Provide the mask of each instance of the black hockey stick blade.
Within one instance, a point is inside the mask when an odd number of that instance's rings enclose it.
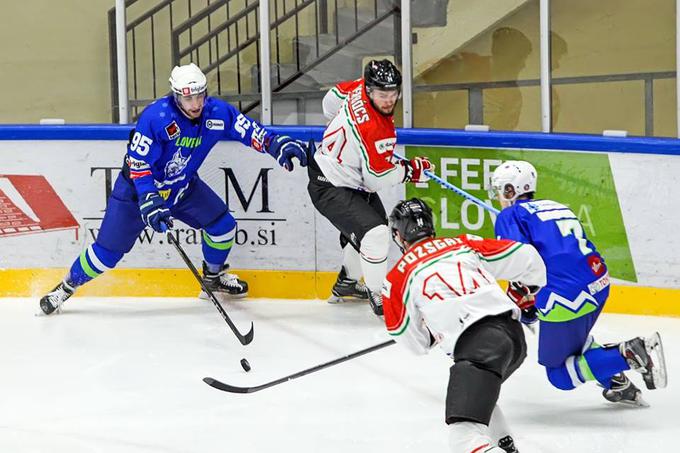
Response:
[[[219,390],[231,393],[242,393],[240,394],[252,393],[284,383],[289,381],[312,373],[338,364],[386,347],[395,343],[395,340],[389,340],[375,345],[330,361],[269,382],[264,384],[248,387],[242,387],[230,385],[210,377],[206,377],[202,380],[210,386]]]
[[[252,322],[251,323],[250,329],[245,335],[240,332],[221,305],[212,291],[208,288],[205,285],[197,270],[171,231],[167,231],[167,238],[168,242],[172,243],[175,248],[200,285],[203,291],[208,295],[210,299],[241,344],[246,345],[252,342],[254,337],[254,326]]]

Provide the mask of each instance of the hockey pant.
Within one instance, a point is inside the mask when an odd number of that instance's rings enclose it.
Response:
[[[570,390],[590,380],[596,380],[605,388],[611,388],[611,377],[630,368],[619,351],[618,346],[606,347],[599,346],[593,342],[590,333],[604,306],[610,290],[606,288],[594,296],[598,303],[596,310],[578,318],[562,322],[554,322],[540,320],[538,356],[538,362],[545,367],[548,378],[552,385],[561,390]]]
[[[145,226],[139,210],[136,191],[132,182],[121,173],[116,180],[113,190],[107,202],[107,208],[94,244],[85,249],[72,265],[66,280],[74,286],[79,286],[100,275],[105,271],[115,267],[125,253],[129,252],[145,230],[144,236],[151,242],[156,233]],[[195,179],[179,203],[170,208],[172,216],[182,221],[191,227],[202,230],[202,251],[207,264],[220,268],[226,261],[232,245],[236,229],[236,223],[223,200],[203,181]]]
[[[361,191],[343,187],[336,187],[328,182],[312,159],[308,167],[309,178],[308,191],[313,204],[319,213],[328,219],[340,232],[340,242],[343,249],[350,246],[358,253],[360,266],[366,285],[372,292],[379,292],[387,271],[387,257],[390,239],[386,213],[378,194]],[[344,250],[344,260],[349,277],[358,280],[356,261],[356,254]]]
[[[526,357],[526,345],[521,324],[512,318],[511,311],[498,315],[484,317],[464,330],[456,342],[453,356],[455,363],[451,368],[446,401],[446,423],[451,424],[464,421],[470,421],[488,425],[500,392],[501,384],[519,367]]]

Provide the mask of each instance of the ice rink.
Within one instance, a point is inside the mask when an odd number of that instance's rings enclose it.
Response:
[[[38,299],[0,299],[0,452],[178,452],[300,452],[349,453],[448,452],[447,428],[443,421],[445,393],[451,362],[438,348],[420,358],[396,345],[254,394],[237,395],[219,391],[201,382],[207,375],[234,385],[257,385],[388,340],[381,321],[363,304],[330,305],[320,301],[251,300],[225,303],[225,308],[243,332],[252,319],[256,337],[249,346],[241,346],[211,303],[194,299],[72,298],[59,316],[37,317]],[[617,341],[659,330],[664,342],[669,374],[668,389],[643,392],[650,409],[620,407],[606,403],[593,383],[567,393],[551,388],[536,360],[536,339],[528,334],[529,358],[503,388],[500,400],[521,453],[548,452],[650,452],[677,451],[680,391],[675,381],[680,374],[675,358],[680,355],[680,319],[605,314],[594,331],[599,342]],[[238,362],[245,356],[254,369],[246,374]],[[630,372],[635,383],[644,389],[640,375]]]

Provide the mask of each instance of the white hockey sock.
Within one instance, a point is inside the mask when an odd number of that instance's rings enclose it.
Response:
[[[371,292],[376,293],[380,293],[387,271],[387,255],[389,247],[389,228],[385,225],[380,225],[368,231],[362,239],[360,249],[361,267],[365,283]]]
[[[503,450],[497,447],[495,442],[489,437],[488,428],[483,424],[472,422],[458,422],[449,425],[449,444],[450,448],[453,453],[482,453],[487,452],[492,453],[505,453]]]
[[[354,280],[359,281],[362,276],[361,258],[359,254],[353,246],[349,244],[346,244],[343,250],[343,266],[345,269],[347,277]]]
[[[496,405],[492,413],[489,425],[488,427],[490,436],[494,441],[497,444],[499,440],[507,436],[512,436],[509,427],[502,411],[500,407]]]

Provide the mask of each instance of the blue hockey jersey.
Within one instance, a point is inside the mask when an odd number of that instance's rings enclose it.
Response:
[[[602,297],[608,295],[609,279],[605,262],[585,233],[582,225],[575,214],[566,206],[551,200],[517,200],[515,204],[502,210],[495,223],[495,232],[498,237],[531,244],[538,250],[547,268],[547,285],[536,296],[536,306],[544,316],[560,304],[565,310],[561,310],[558,321],[574,318],[591,311],[602,302]]]
[[[128,146],[126,161],[130,178],[134,183],[138,194],[157,192],[165,199],[168,207],[176,205],[197,175],[198,170],[210,151],[219,140],[231,140],[238,141],[260,152],[265,152],[265,142],[274,135],[257,122],[240,113],[237,109],[222,100],[206,97],[204,108],[200,117],[195,120],[188,119],[176,105],[172,95],[158,99],[143,110]]]

